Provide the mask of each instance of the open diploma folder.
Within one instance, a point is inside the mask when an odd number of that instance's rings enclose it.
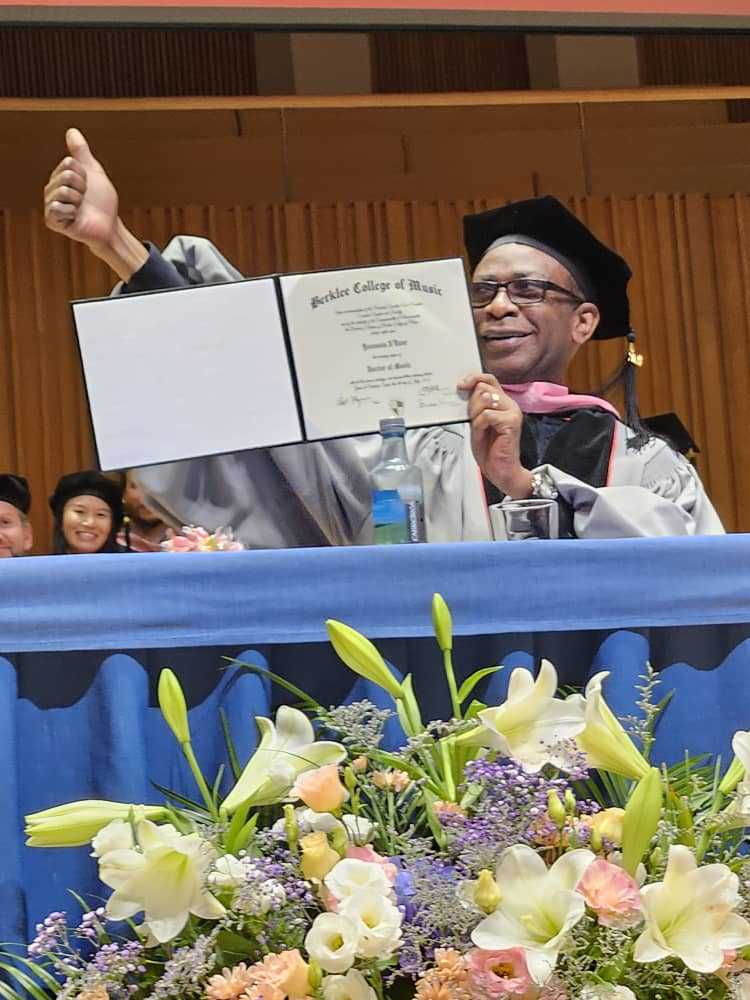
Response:
[[[72,305],[99,464],[102,469],[120,469],[241,450],[377,432],[380,419],[400,414],[409,428],[466,420],[466,399],[455,390],[460,378],[481,368],[462,260],[448,259],[248,279],[234,283],[199,286],[77,302]]]

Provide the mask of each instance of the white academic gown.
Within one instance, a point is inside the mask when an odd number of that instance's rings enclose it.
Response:
[[[195,524],[211,529],[231,526],[239,539],[250,549],[371,543],[372,539],[369,474],[379,458],[380,435],[368,435],[345,439],[240,452],[138,469],[138,478],[158,512],[172,525]],[[661,439],[654,438],[638,451],[627,448],[630,429],[621,423],[617,425],[609,485],[595,488],[551,465],[540,466],[550,475],[563,499],[572,506],[575,534],[579,539],[723,533],[722,525],[693,466]],[[483,541],[491,537],[481,474],[471,454],[468,424],[406,431],[407,452],[423,474],[427,538],[431,541]],[[113,293],[240,279],[242,275],[204,238],[181,236],[174,238],[161,256],[151,247],[149,260],[125,288],[119,284]]]

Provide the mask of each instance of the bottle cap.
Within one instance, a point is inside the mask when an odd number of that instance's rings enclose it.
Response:
[[[405,425],[404,418],[400,417],[389,418],[381,419],[379,423],[381,434],[392,434],[402,432],[405,430]]]

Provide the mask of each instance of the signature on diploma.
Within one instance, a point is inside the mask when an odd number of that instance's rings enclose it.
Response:
[[[366,405],[379,405],[380,401],[371,396],[343,395],[339,395],[336,399],[335,405],[340,407],[349,406],[356,408]]]
[[[447,386],[432,383],[421,386],[419,390],[418,406],[420,409],[431,408],[451,402],[455,399],[455,390]]]

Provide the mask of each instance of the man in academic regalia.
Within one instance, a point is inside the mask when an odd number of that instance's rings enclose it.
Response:
[[[466,218],[465,238],[472,270],[471,294],[484,371],[465,380],[461,387],[469,393],[470,426],[432,427],[407,431],[407,449],[423,475],[427,536],[430,541],[488,540],[487,501],[534,496],[557,498],[561,513],[562,536],[601,538],[720,533],[724,530],[693,467],[663,440],[648,433],[638,421],[632,384],[635,357],[631,342],[623,372],[627,404],[627,423],[602,397],[570,395],[565,384],[566,367],[579,348],[592,338],[631,337],[626,287],[631,269],[555,199],[542,197]],[[234,453],[141,469],[138,476],[152,506],[169,522],[200,524],[209,529],[230,524],[247,547],[283,547],[366,543],[372,540],[369,476],[379,454],[379,436],[368,436]],[[85,244],[121,278],[118,293],[236,280],[243,277],[207,239],[177,236],[162,254],[136,237],[119,218],[117,192],[79,131],[72,129],[65,135],[69,153],[54,169],[44,192],[47,227]]]
[[[27,517],[30,508],[31,498],[27,480],[20,476],[8,473],[0,473],[0,558],[23,556],[29,553],[33,543],[31,526]]]

